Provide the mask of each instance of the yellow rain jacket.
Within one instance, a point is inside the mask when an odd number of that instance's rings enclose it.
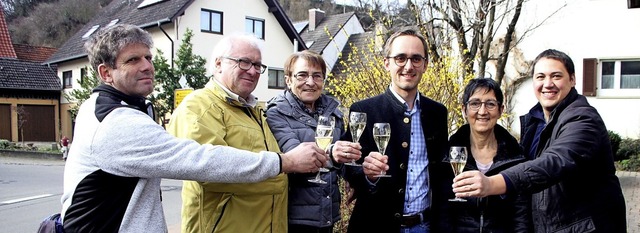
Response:
[[[184,181],[182,193],[182,232],[195,232],[199,233],[222,232],[287,233],[287,194],[288,181],[285,173],[258,183],[234,183],[228,184],[191,181]],[[167,130],[177,137],[192,139],[202,144],[224,145],[255,152],[266,151],[280,152],[277,142],[269,128],[265,119],[264,112],[260,106],[252,107],[242,103],[224,90],[217,81],[211,79],[204,88],[195,91],[185,98],[174,112]]]

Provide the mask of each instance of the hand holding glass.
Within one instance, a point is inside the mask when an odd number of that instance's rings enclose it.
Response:
[[[390,133],[391,131],[389,123],[375,123],[373,126],[373,135],[374,141],[375,141],[378,148],[378,150],[383,156],[384,154],[387,146],[390,139]],[[374,176],[376,177],[391,177],[391,175],[387,175],[385,172],[381,172],[381,174],[377,175]]]
[[[334,117],[319,116],[318,119],[316,129],[316,134],[315,141],[319,148],[326,151],[327,147],[330,145],[333,140],[333,130],[335,126],[335,121]],[[328,172],[329,170],[325,168],[320,168],[315,178],[313,179],[309,179],[308,181],[313,183],[324,184],[328,183],[320,178],[321,172]]]
[[[455,176],[459,175],[463,171],[466,164],[468,155],[466,147],[454,146],[452,146],[449,151],[449,153],[448,160],[452,167],[454,175]],[[453,198],[455,199],[449,199],[449,201],[462,202],[466,202],[467,200],[457,197]]]
[[[349,122],[350,130],[352,137],[352,141],[357,144],[366,126],[367,117],[367,113],[357,112],[351,112],[350,115]],[[346,163],[344,163],[345,165],[356,166],[362,166],[361,164],[357,164],[354,159],[350,162]]]

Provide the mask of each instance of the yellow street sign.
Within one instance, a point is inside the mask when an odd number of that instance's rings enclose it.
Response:
[[[189,88],[187,89],[176,89],[174,92],[174,108],[176,108],[182,101],[185,97],[193,91],[193,89]]]

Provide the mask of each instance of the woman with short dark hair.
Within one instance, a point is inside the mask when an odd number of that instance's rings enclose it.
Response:
[[[468,123],[464,125],[450,137],[450,146],[466,146],[469,154],[464,171],[477,170],[487,175],[492,175],[521,162],[526,161],[523,152],[516,139],[505,129],[496,123],[504,111],[503,94],[498,83],[491,79],[472,79],[465,88],[463,95],[462,107],[463,113]],[[450,206],[452,226],[457,233],[470,232],[491,232],[495,233],[504,232],[530,232],[529,195],[508,195],[506,196],[491,196],[479,198],[465,198],[467,202],[450,202]]]

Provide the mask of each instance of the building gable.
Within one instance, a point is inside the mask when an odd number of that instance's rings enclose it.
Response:
[[[346,13],[334,15],[323,16],[321,20],[315,22],[315,26],[311,25],[313,20],[295,23],[305,28],[300,32],[300,34],[305,43],[309,48],[309,50],[322,54],[323,50],[329,45],[332,39],[339,33],[345,33],[341,31],[348,21],[355,16],[355,12],[350,12]],[[310,10],[310,15],[312,15],[314,10]],[[311,30],[312,26],[316,29]],[[309,17],[313,19],[313,16]]]
[[[349,57],[353,57],[357,59],[364,59],[361,57],[366,55],[362,53],[366,53],[367,56],[377,56],[378,54],[367,53],[369,51],[368,47],[370,42],[371,44],[374,37],[374,32],[370,31],[368,32],[360,33],[351,35],[347,43],[341,53],[341,55],[335,65],[331,71],[333,77],[341,77],[345,75],[344,73],[347,69],[347,65],[349,65]],[[355,51],[361,52],[359,53]]]
[[[135,25],[147,29],[170,23],[175,22],[176,18],[182,15],[185,11],[195,0],[172,0],[156,1],[143,7],[138,7],[146,1],[136,0],[124,0],[120,1],[113,1],[100,13],[84,26],[66,42],[59,49],[53,56],[46,61],[48,63],[58,63],[80,58],[87,57],[83,47],[87,37],[93,33],[114,23],[123,23]],[[276,0],[265,0],[269,12],[273,14],[278,22],[283,28],[290,40],[302,41],[302,40]],[[306,49],[303,43],[299,43],[299,50]]]

